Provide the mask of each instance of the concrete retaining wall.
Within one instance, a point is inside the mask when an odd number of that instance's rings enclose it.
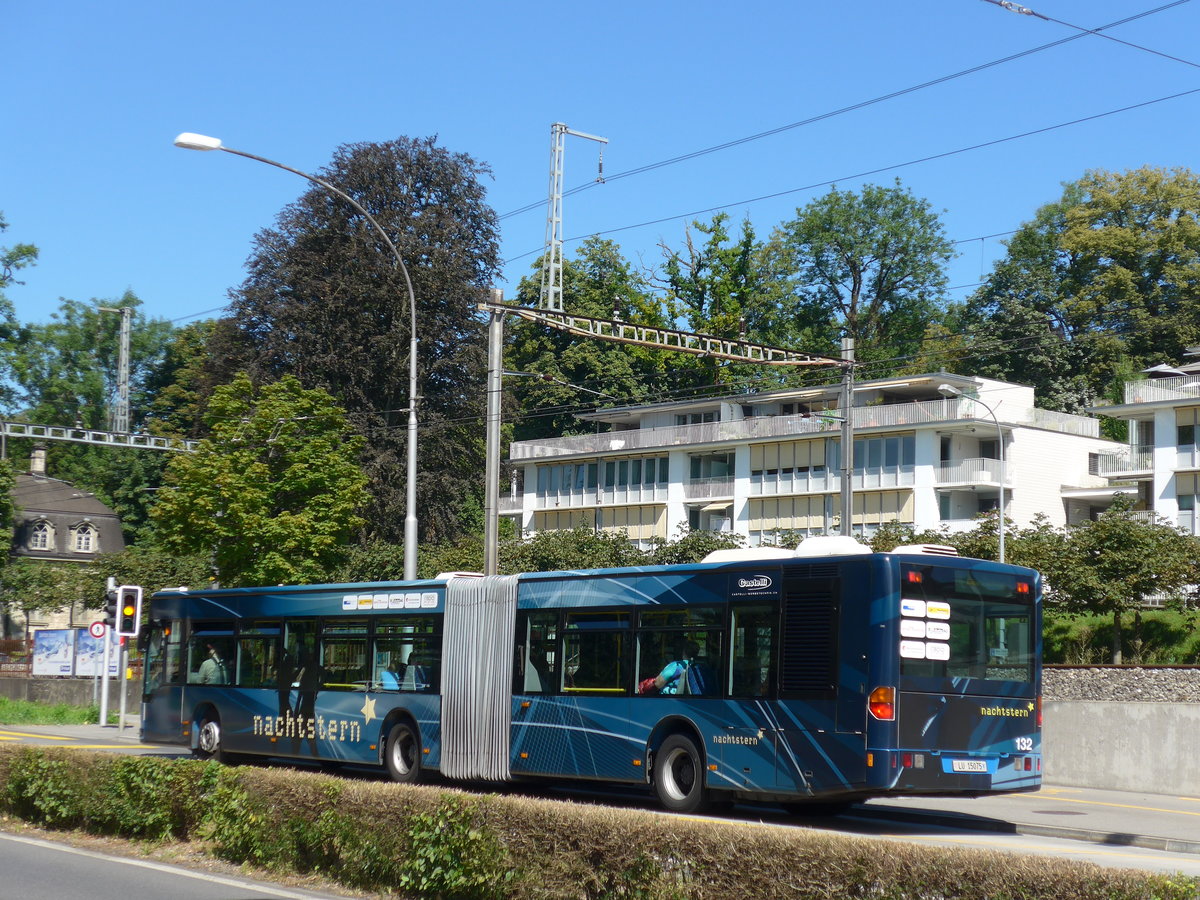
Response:
[[[76,706],[88,706],[97,701],[98,693],[92,678],[0,678],[0,696],[15,700],[26,700],[47,703],[64,703]],[[127,682],[126,712],[140,714],[141,692],[141,678]],[[120,701],[119,689],[114,681],[109,684],[109,709],[114,712],[119,711]]]
[[[1043,703],[1043,739],[1044,779],[1047,784],[1140,792],[1181,794],[1200,797],[1200,767],[1193,764],[1200,749],[1200,704],[1188,703],[1055,701]]]

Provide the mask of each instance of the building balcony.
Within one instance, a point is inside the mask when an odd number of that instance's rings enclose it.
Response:
[[[683,482],[683,494],[685,500],[700,500],[718,498],[727,498],[733,496],[735,479],[733,476],[718,476],[714,477],[690,479]]]
[[[944,486],[971,486],[982,485],[997,486],[1001,484],[1001,464],[999,460],[988,458],[969,458],[951,462],[943,462],[935,470],[936,484]],[[1004,486],[1009,487],[1012,482],[1010,467],[1005,467],[1004,478]]]
[[[560,457],[606,455],[714,444],[840,434],[841,416],[829,414],[755,417],[734,421],[640,429],[519,442],[511,444],[510,458],[515,461]],[[907,430],[920,426],[934,426],[967,421],[993,421],[984,406],[965,396],[920,402],[857,407],[853,409],[852,425],[856,432]],[[1001,425],[1030,427],[1088,437],[1099,437],[1097,419],[1031,408],[1000,410]]]
[[[1099,453],[1096,474],[1106,477],[1129,477],[1135,475],[1150,475],[1153,468],[1153,445],[1140,445],[1116,451],[1107,451]]]
[[[1131,404],[1170,401],[1196,401],[1200,395],[1197,389],[1200,384],[1200,378],[1192,374],[1179,376],[1126,382],[1124,386],[1124,404]]]
[[[501,495],[499,499],[498,511],[499,515],[517,515],[523,513],[524,493]]]

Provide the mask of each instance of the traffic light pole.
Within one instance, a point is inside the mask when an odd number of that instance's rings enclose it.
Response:
[[[119,735],[124,733],[127,699],[129,653],[128,644],[129,638],[121,636],[119,646],[119,662],[118,683],[120,696],[118,726]]]
[[[100,698],[100,725],[105,726],[107,722],[109,687],[109,669],[111,636],[114,623],[108,623],[103,640],[103,656]],[[110,576],[107,580],[106,597],[114,596],[117,587],[115,578]]]

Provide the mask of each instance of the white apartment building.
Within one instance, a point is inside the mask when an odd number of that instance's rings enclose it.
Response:
[[[841,522],[841,435],[840,384],[817,387],[598,410],[579,417],[596,425],[593,434],[512,443],[509,456],[515,470],[512,493],[501,500],[501,514],[515,518],[524,534],[584,526],[624,532],[639,546],[676,535],[680,526],[739,532],[753,546],[774,541],[783,531],[805,536],[838,532]],[[1032,388],[988,379],[936,373],[857,383],[851,411],[854,439],[853,530],[867,536],[885,522],[909,523],[917,529],[969,530],[980,513],[997,508],[1003,479],[1006,514],[1016,526],[1026,525],[1041,512],[1056,526],[1091,516],[1111,502],[1113,487],[1098,472],[1100,455],[1118,453],[1121,445],[1099,438],[1098,419],[1037,409]]]
[[[1194,535],[1200,534],[1200,524],[1197,520],[1197,499],[1200,495],[1200,362],[1176,367],[1164,364],[1146,370],[1147,379],[1126,382],[1122,404],[1092,408],[1093,412],[1123,420],[1129,423],[1129,445],[1100,457],[1098,472],[1107,477],[1116,489],[1136,494],[1136,508],[1145,511],[1147,517],[1161,517]]]

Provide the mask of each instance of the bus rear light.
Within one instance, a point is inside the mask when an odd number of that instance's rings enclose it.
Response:
[[[1043,723],[1042,718],[1042,698],[1040,694],[1036,697],[1036,706],[1035,719],[1037,728],[1041,728]]]
[[[1018,594],[1024,594],[1026,595],[1031,593],[1031,584],[1026,581],[1018,581],[1016,584],[1016,590]]]
[[[868,752],[866,755],[866,767],[870,768],[874,767],[874,756],[873,752]]]
[[[911,570],[911,569],[906,572],[906,579],[909,584],[921,584],[923,579],[921,571]]]
[[[870,694],[868,698],[868,708],[871,715],[875,718],[882,721],[895,721],[895,688],[888,686],[877,686]]]
[[[913,768],[913,753],[904,753],[902,756],[902,760],[901,764],[903,768]]]

